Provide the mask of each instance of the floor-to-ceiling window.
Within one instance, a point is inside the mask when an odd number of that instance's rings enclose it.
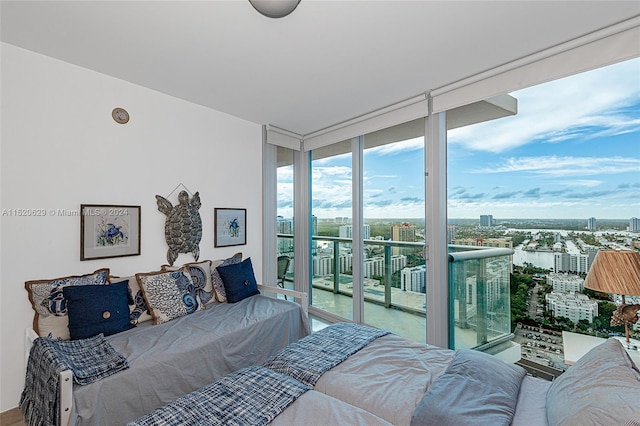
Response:
[[[417,341],[425,341],[426,303],[424,193],[424,138],[425,120],[421,118],[361,136],[312,150],[310,176],[312,241],[310,250],[312,270],[311,284],[312,306],[339,318],[361,322],[388,329]]]
[[[549,321],[544,294],[528,285],[541,280],[530,267],[531,281],[514,282],[511,265],[516,264],[519,244],[540,253],[544,247],[554,256],[554,265],[588,265],[589,255],[572,260],[571,253],[562,251],[563,235],[513,233],[510,244],[505,243],[499,223],[502,219],[518,219],[524,214],[537,221],[533,230],[567,207],[575,207],[577,232],[592,227],[604,235],[580,236],[577,247],[601,244],[633,244],[634,235],[609,240],[606,231],[612,225],[591,210],[603,198],[612,213],[629,215],[629,209],[639,209],[637,137],[638,106],[638,59],[611,67],[629,67],[627,77],[593,80],[580,89],[559,85],[564,79],[511,93],[518,101],[518,110],[506,108],[500,103],[484,105],[462,105],[461,98],[476,96],[463,86],[451,88],[452,96],[445,88],[431,92],[434,112],[427,121],[446,118],[446,123],[427,127],[426,154],[416,155],[411,164],[423,173],[416,179],[427,186],[418,196],[426,200],[423,238],[431,242],[428,246],[427,276],[437,270],[439,275],[426,284],[427,294],[422,305],[413,305],[415,312],[425,309],[427,314],[449,312],[449,320],[426,321],[427,341],[433,342],[431,324],[437,323],[436,329],[449,329],[451,347],[485,347],[511,337],[517,308]],[[369,144],[374,133],[350,133],[348,137],[357,137],[362,151],[354,151],[354,138],[331,145],[305,135],[301,149],[310,149],[307,180],[299,191],[310,196],[303,218],[309,223],[296,235],[310,238],[304,245],[306,265],[298,258],[295,263],[310,277],[300,284],[312,292],[312,306],[341,318],[363,322],[403,332],[387,325],[373,307],[415,316],[394,298],[398,285],[404,290],[396,269],[403,262],[393,250],[392,234],[413,235],[411,220],[406,220],[390,233],[387,243],[375,239],[376,220],[384,210],[375,182],[389,182],[393,174],[374,179],[374,155],[410,139],[389,139],[376,147]],[[445,202],[432,203],[432,196],[448,192],[448,225],[433,222],[429,215],[444,219]],[[634,232],[640,213],[626,218],[628,232]],[[433,286],[449,285],[447,293],[428,296]],[[439,147],[438,157],[429,152],[433,145],[449,139],[447,148]],[[532,71],[523,85],[536,83],[535,63]],[[451,129],[443,137],[430,129]],[[364,308],[352,297],[360,291]],[[548,86],[551,90],[542,96],[535,91]],[[538,294],[537,304],[529,302],[530,294]],[[613,175],[624,178],[614,184],[608,178]],[[410,218],[408,208],[396,219]],[[414,267],[420,269],[419,256],[413,257]],[[449,166],[445,177],[436,169]],[[354,267],[354,254],[364,259]],[[359,240],[353,241],[355,223]],[[506,78],[498,86],[510,87]],[[437,344],[448,345],[446,341],[436,338]],[[566,323],[579,328],[585,323]],[[389,168],[402,167],[392,161]],[[512,228],[522,226],[514,220]],[[444,255],[434,260],[433,253]],[[554,253],[558,242],[561,252]],[[574,76],[581,79],[591,73]],[[533,146],[539,151],[526,151]]]
[[[522,357],[558,367],[562,362],[562,344],[530,342],[521,329],[528,326],[550,330],[563,330],[594,334],[610,329],[609,319],[600,317],[610,310],[609,300],[600,300],[580,286],[597,251],[603,248],[618,247],[624,250],[637,250],[640,237],[636,219],[640,214],[640,59],[634,59],[510,93],[518,102],[518,114],[448,131],[448,220],[450,243],[460,252],[468,247],[490,249],[513,248],[514,255],[456,262],[452,267],[455,347],[475,347],[498,335],[514,332],[522,348]],[[561,305],[566,308],[560,316],[552,308]],[[574,311],[576,315],[569,318],[566,313]]]
[[[294,262],[294,181],[293,150],[283,147],[277,147],[277,227],[276,231],[278,235],[277,240],[277,274],[278,284],[286,288],[293,289],[294,277],[294,270],[293,266]]]
[[[311,256],[312,274],[311,278],[312,292],[311,305],[329,313],[348,320],[353,320],[353,306],[352,299],[353,289],[352,268],[353,248],[352,235],[353,231],[352,216],[352,164],[351,141],[344,141],[312,151],[311,176]]]
[[[425,341],[426,303],[425,227],[424,172],[424,119],[418,119],[382,130],[364,135],[363,158],[363,244],[364,258],[362,272],[364,305],[363,319],[365,323],[390,330],[417,341]]]

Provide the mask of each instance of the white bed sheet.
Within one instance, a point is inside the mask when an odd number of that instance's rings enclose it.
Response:
[[[395,425],[409,425],[413,413],[425,394],[440,375],[444,372],[454,356],[454,351],[418,343],[393,334],[378,338],[340,364],[324,374],[317,383],[314,389],[372,413],[381,418]]]

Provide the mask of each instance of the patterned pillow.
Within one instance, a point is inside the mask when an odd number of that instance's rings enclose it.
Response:
[[[67,286],[63,288],[63,293],[67,302],[70,334],[72,340],[83,339],[95,336],[101,333],[106,336],[118,333],[135,327],[129,320],[129,303],[131,297],[127,280],[118,283],[90,286]]]
[[[152,315],[154,324],[160,324],[205,308],[204,304],[200,301],[187,268],[183,268],[177,271],[162,271],[147,273],[137,273],[136,277]]]
[[[226,294],[224,284],[221,277],[217,270],[217,267],[230,265],[240,263],[242,260],[242,253],[240,252],[235,254],[231,257],[226,259],[213,261],[212,266],[212,278],[213,288],[215,295],[216,301],[223,303],[227,302]]]
[[[134,303],[129,306],[130,314],[129,316],[131,324],[139,324],[153,319],[153,318],[145,300],[141,289],[135,275],[133,276],[123,278],[115,276],[110,276],[110,282],[116,282],[128,280],[128,283]]]
[[[91,274],[41,280],[34,280],[25,282],[25,287],[27,291],[35,313],[33,323],[34,330],[40,336],[45,337],[60,338],[67,341],[70,337],[68,326],[67,305],[62,289],[67,286],[96,285],[102,285],[108,283],[109,269],[104,268],[95,271]]]
[[[252,266],[251,258],[248,258],[240,263],[216,267],[223,281],[226,293],[227,303],[235,303],[254,295],[260,294],[257,284]]]
[[[206,260],[204,261],[188,263],[180,267],[181,266],[162,265],[161,268],[164,271],[175,271],[180,269],[183,267],[187,267],[188,269],[200,300],[205,304],[210,303],[215,301],[212,280],[212,260]]]

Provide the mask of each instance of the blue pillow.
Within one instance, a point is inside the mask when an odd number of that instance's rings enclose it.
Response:
[[[136,326],[130,323],[130,313],[129,306],[130,292],[127,280],[119,283],[101,285],[69,286],[63,288],[63,293],[67,303],[70,336],[73,340],[86,338],[95,336],[101,333],[106,336],[130,329]]]
[[[239,263],[216,267],[219,274],[222,279],[226,294],[227,302],[232,303],[238,302],[246,298],[260,293],[258,289],[250,257]]]

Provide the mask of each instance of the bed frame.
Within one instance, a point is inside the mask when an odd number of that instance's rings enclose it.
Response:
[[[70,425],[73,405],[73,375],[71,370],[65,370],[60,373],[59,388],[60,424],[62,426]],[[309,299],[307,293],[277,287],[258,284],[258,288],[262,294],[270,293],[275,294],[281,294],[285,296],[289,296],[298,301],[306,318],[308,318]],[[33,329],[26,329],[25,350],[25,366],[28,361],[30,350],[34,340],[39,337]]]

